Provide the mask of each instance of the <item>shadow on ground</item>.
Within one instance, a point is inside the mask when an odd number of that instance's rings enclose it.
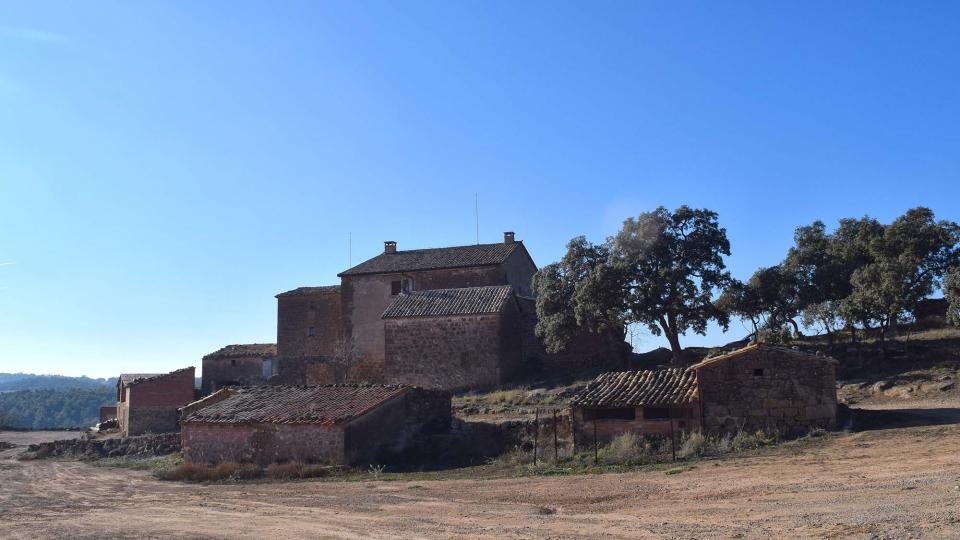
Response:
[[[896,428],[946,425],[951,424],[960,424],[960,408],[954,407],[946,407],[942,408],[916,408],[894,409],[860,409],[856,408],[850,409],[852,417],[852,429],[856,431],[863,431]]]

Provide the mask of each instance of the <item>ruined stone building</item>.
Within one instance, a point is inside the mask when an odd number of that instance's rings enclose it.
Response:
[[[403,386],[369,385],[285,386],[265,385],[241,390],[225,389],[185,408],[182,423],[182,449],[185,460],[196,463],[251,462],[262,465],[290,461],[351,465],[386,464],[416,443],[419,437],[449,430],[451,419],[450,393]]]
[[[835,426],[837,406],[835,369],[836,361],[831,358],[774,345],[754,344],[726,354],[708,359],[687,368],[606,373],[599,376],[570,401],[575,430],[583,436],[578,439],[591,441],[595,430],[599,440],[607,440],[619,433],[667,434],[683,430],[701,430],[711,432],[753,431],[760,429],[785,433],[799,432],[813,428],[829,428]]]
[[[205,395],[227,386],[254,386],[262,383],[271,377],[274,373],[274,361],[277,349],[275,344],[245,344],[243,345],[229,345],[203,357],[202,362],[202,372],[201,393]]]
[[[540,364],[542,360],[582,362],[610,353],[608,342],[592,334],[577,341],[565,355],[547,355],[533,334],[536,318],[530,283],[537,268],[521,241],[516,241],[512,232],[506,232],[502,243],[428,249],[398,250],[395,242],[386,242],[384,252],[339,274],[340,285],[304,287],[278,294],[277,345],[277,380],[290,384],[326,384],[346,381],[413,385],[449,389],[494,387],[512,377],[521,367]]]
[[[194,400],[195,368],[190,367],[163,374],[121,374],[117,383],[117,405],[116,412],[121,436],[139,435],[146,433],[160,433],[177,431],[179,427],[179,408]]]

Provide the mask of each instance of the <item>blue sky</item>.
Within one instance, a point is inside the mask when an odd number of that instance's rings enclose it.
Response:
[[[568,239],[581,233],[597,241],[614,232],[623,218],[658,207],[685,204],[717,210],[733,246],[728,266],[738,278],[781,259],[798,224],[870,214],[886,221],[915,205],[929,205],[941,218],[960,219],[960,4],[953,2],[279,2],[30,2],[0,2],[0,370],[110,376],[123,371],[160,371],[198,364],[202,355],[230,343],[275,341],[275,294],[302,285],[331,284],[348,263],[348,235],[352,233],[354,262],[376,255],[385,239],[397,240],[400,249],[473,243],[475,192],[479,195],[481,241],[499,241],[503,230],[515,230],[540,266],[558,259]],[[683,345],[723,343],[743,335],[736,322],[731,332],[684,338]],[[642,351],[663,343],[648,335],[637,342]]]

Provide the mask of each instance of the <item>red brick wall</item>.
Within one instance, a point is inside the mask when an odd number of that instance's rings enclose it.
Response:
[[[126,387],[126,400],[118,405],[118,418],[122,436],[175,431],[178,427],[178,408],[194,401],[194,377],[195,369],[191,368],[140,382]]]
[[[117,417],[117,406],[101,406],[99,413],[99,421],[104,422],[107,420]]]

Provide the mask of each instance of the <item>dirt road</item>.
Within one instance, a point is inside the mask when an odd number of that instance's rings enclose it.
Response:
[[[695,469],[669,475],[661,471],[585,476],[484,480],[377,482],[308,482],[208,485],[191,485],[156,481],[146,473],[59,461],[0,461],[0,536],[33,538],[144,537],[213,538],[253,537],[310,538],[779,538],[787,537],[918,538],[960,538],[960,424],[944,424],[836,435],[821,443],[802,447],[787,445],[763,455],[697,463]]]

